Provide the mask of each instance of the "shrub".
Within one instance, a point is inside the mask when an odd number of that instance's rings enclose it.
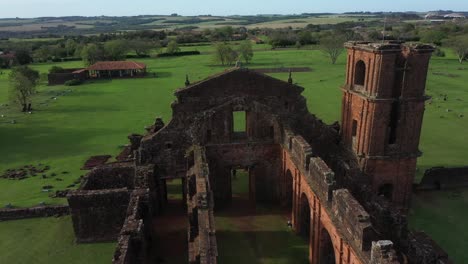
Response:
[[[81,80],[77,79],[73,79],[68,81],[67,81],[63,84],[66,86],[74,86],[81,85],[83,82]]]
[[[446,55],[444,51],[439,48],[435,48],[437,49],[434,51],[434,56],[439,57],[445,57],[445,55]]]
[[[200,52],[198,51],[181,51],[183,52],[169,53],[165,53],[157,54],[157,57],[166,57],[179,56],[196,55],[200,55]]]
[[[50,68],[49,71],[50,74],[58,73],[62,73],[66,71],[61,67],[57,66],[54,66]]]

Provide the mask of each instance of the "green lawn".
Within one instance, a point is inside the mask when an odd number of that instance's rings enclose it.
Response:
[[[1,250],[0,259],[0,263],[16,263],[20,264],[35,263],[39,264],[62,263],[76,264],[89,263],[110,263],[117,243],[74,244],[75,239],[71,219],[68,215],[67,217],[53,218],[55,217],[45,218],[20,220],[16,221],[0,222],[0,246]]]
[[[218,260],[220,263],[233,264],[237,263],[252,264],[303,264],[308,263],[308,244],[306,240],[296,235],[291,229],[287,227],[288,214],[286,210],[279,209],[276,207],[266,206],[258,204],[255,206],[248,202],[249,190],[249,174],[244,170],[237,170],[236,178],[232,177],[232,187],[233,199],[232,206],[215,212],[216,237],[218,245]]]
[[[49,204],[66,203],[64,199],[49,198],[49,193],[42,192],[42,186],[53,185],[55,190],[63,189],[86,172],[79,169],[90,155],[108,154],[116,155],[127,141],[126,136],[131,133],[144,133],[144,127],[150,125],[156,116],[161,116],[167,123],[171,115],[170,103],[174,100],[173,92],[176,88],[183,87],[186,73],[192,82],[221,71],[223,67],[213,65],[209,46],[189,48],[203,50],[203,55],[173,58],[144,59],[150,70],[157,73],[157,78],[98,81],[75,87],[55,86],[40,86],[33,106],[35,110],[32,115],[20,113],[12,106],[0,106],[0,115],[7,115],[0,119],[0,155],[2,159],[0,171],[25,165],[42,163],[51,166],[44,180],[40,175],[20,181],[0,179],[0,207],[11,202],[14,206],[32,206],[44,201]],[[428,94],[433,96],[432,104],[427,104],[421,141],[421,150],[425,153],[418,163],[420,177],[424,169],[437,165],[456,166],[466,165],[465,136],[468,132],[468,92],[466,85],[468,78],[468,66],[461,66],[449,52],[448,58],[433,58],[428,79]],[[345,77],[345,56],[332,66],[319,50],[292,50],[257,51],[250,67],[282,67],[309,66],[314,71],[305,73],[293,73],[294,81],[305,88],[303,95],[307,98],[309,110],[329,123],[340,119],[341,95],[339,88]],[[434,193],[427,196],[416,196],[410,219],[412,227],[424,229],[446,248],[457,262],[468,262],[468,255],[462,250],[468,248],[467,231],[462,228],[467,216],[466,210],[468,203],[466,193],[446,200],[446,193]],[[25,248],[36,252],[36,246],[24,247],[15,236],[7,236],[1,242],[9,245],[0,247],[0,263],[9,263],[4,257],[8,248],[16,247],[16,254]],[[7,102],[7,71],[0,78],[0,104]],[[0,233],[15,228],[15,222],[0,223]],[[64,68],[81,66],[80,62],[56,63]],[[40,64],[33,67],[45,73],[53,64]],[[34,219],[23,222],[31,224],[31,228],[45,220]],[[288,73],[272,75],[284,80],[288,79]],[[444,94],[448,95],[449,101],[442,100]],[[464,118],[458,118],[459,114],[465,114]],[[10,123],[14,119],[18,124]],[[459,234],[452,237],[448,234]],[[70,222],[66,217],[64,222]]]

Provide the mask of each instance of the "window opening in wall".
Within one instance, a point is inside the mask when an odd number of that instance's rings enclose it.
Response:
[[[246,112],[244,111],[234,111],[233,114],[233,132],[246,132]]]
[[[378,194],[379,196],[383,196],[387,199],[391,201],[392,200],[393,192],[393,185],[391,184],[384,184],[379,187]]]
[[[357,134],[357,120],[353,120],[352,127],[352,135],[354,138]]]
[[[233,168],[231,171],[231,183],[232,193],[233,199],[240,199],[249,200],[250,184],[249,172],[244,168]]]
[[[363,86],[365,82],[366,71],[366,67],[364,62],[361,60],[356,63],[355,69],[354,84]]]
[[[389,129],[388,145],[389,144],[395,144],[397,139],[397,130],[399,118],[399,102],[397,101],[395,102],[393,102],[390,116]]]
[[[212,138],[212,133],[210,129],[208,129],[206,134],[206,138],[207,142],[210,142]]]
[[[269,136],[271,139],[275,139],[274,138],[275,135],[274,126],[270,126],[269,131]]]

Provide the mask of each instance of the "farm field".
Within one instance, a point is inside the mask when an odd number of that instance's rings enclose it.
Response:
[[[33,32],[44,31],[48,28],[56,28],[65,26],[70,27],[67,32],[78,31],[85,34],[91,34],[101,32],[125,30],[148,29],[162,29],[171,30],[186,27],[193,27],[198,30],[217,28],[226,26],[254,28],[284,28],[288,27],[297,28],[303,28],[309,24],[321,25],[328,24],[332,25],[344,22],[371,21],[378,19],[372,15],[345,15],[331,14],[329,15],[315,15],[275,16],[277,15],[252,17],[253,16],[229,16],[225,17],[219,16],[148,16],[126,17],[79,17],[57,18],[25,19],[0,19],[0,31],[13,32]]]
[[[44,178],[40,175],[19,181],[0,179],[0,207],[9,203],[19,207],[32,206],[44,202],[48,204],[65,204],[65,199],[49,198],[50,193],[42,191],[42,186],[53,185],[53,191],[64,189],[86,172],[79,169],[89,156],[104,154],[118,155],[121,146],[128,143],[126,136],[131,133],[140,133],[160,115],[167,124],[171,116],[170,104],[174,99],[173,92],[184,85],[186,73],[192,82],[203,79],[212,74],[223,71],[225,67],[213,65],[211,46],[183,47],[188,50],[199,49],[204,54],[196,56],[137,60],[147,64],[149,71],[156,73],[156,78],[151,76],[141,79],[111,80],[96,81],[73,87],[40,85],[33,107],[33,114],[21,114],[13,105],[5,106],[8,100],[7,70],[0,75],[0,115],[6,115],[0,121],[0,172],[30,164],[36,165],[42,163],[51,167]],[[418,162],[418,181],[426,169],[435,166],[466,166],[465,136],[468,132],[468,92],[466,85],[468,78],[468,67],[458,64],[452,53],[448,52],[446,58],[432,58],[428,79],[427,94],[434,98],[426,106],[420,149],[424,153]],[[87,263],[106,263],[112,256],[113,244],[104,244],[94,247],[72,245],[73,236],[70,217],[63,218],[35,219],[0,223],[0,263],[12,263],[12,256],[21,256],[21,263],[33,262],[34,258],[44,259],[40,263],[48,263],[47,258],[61,257],[66,260],[76,255],[100,255]],[[331,65],[319,50],[273,50],[256,51],[251,67],[311,67],[313,72],[293,73],[294,81],[305,88],[303,94],[307,99],[308,109],[330,124],[340,118],[341,96],[340,86],[345,79],[345,56],[341,56],[336,65]],[[465,227],[465,220],[468,216],[465,209],[468,205],[468,191],[448,191],[435,193],[423,193],[415,195],[410,221],[412,227],[425,230],[448,251],[456,263],[468,263],[468,233]],[[65,67],[82,67],[81,61],[51,64],[35,64],[34,68],[44,73],[54,65]],[[282,232],[284,228],[284,218],[272,217],[258,220],[271,222],[271,227]],[[16,238],[22,232],[28,232],[38,238],[43,238],[39,244],[33,243],[37,239],[29,239],[29,244]],[[232,223],[220,218],[220,227],[228,230],[234,228]],[[288,75],[284,73],[271,75],[286,81]],[[28,249],[36,254],[24,254]],[[61,250],[65,251],[71,256],[64,256]],[[57,251],[48,251],[49,245]],[[445,94],[448,98],[447,102],[443,100]],[[11,124],[11,120],[16,120],[16,124]]]

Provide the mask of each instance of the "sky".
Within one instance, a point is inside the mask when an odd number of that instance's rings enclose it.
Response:
[[[8,18],[19,17],[23,18],[47,16],[70,16],[74,15],[85,16],[121,16],[166,14],[177,13],[181,15],[230,15],[283,14],[292,14],[326,12],[334,12],[338,13],[356,11],[416,11],[449,10],[468,11],[468,0],[388,0],[384,1],[378,0],[321,0],[231,0],[227,1],[217,0],[0,0],[0,18]]]

